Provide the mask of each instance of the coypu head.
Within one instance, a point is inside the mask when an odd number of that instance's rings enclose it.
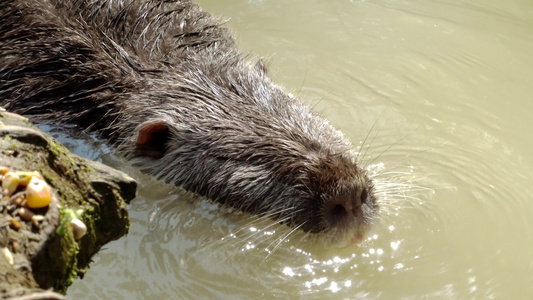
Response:
[[[201,124],[197,119],[195,124],[198,128],[183,127],[183,123],[190,124],[185,115],[174,115],[169,109],[139,126],[135,136],[135,157],[133,161],[144,170],[169,183],[173,183],[227,206],[262,217],[267,217],[296,229],[315,234],[328,246],[343,247],[361,240],[365,232],[374,219],[378,209],[373,183],[366,171],[357,162],[356,155],[350,150],[351,146],[343,137],[324,120],[311,113],[298,102],[285,94],[276,95],[283,98],[283,113],[290,117],[283,119],[278,110],[275,117],[255,110],[256,106],[246,109],[226,103],[225,110],[230,110],[234,115],[212,118],[217,111],[211,106],[210,116],[194,113],[203,117]]]

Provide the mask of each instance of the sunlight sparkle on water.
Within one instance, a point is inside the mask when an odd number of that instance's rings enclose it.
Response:
[[[313,275],[317,274],[313,271],[313,266],[308,264],[303,267],[311,274]]]
[[[399,247],[400,241],[395,241],[397,242],[391,242],[390,245],[393,250],[397,250]]]
[[[250,250],[255,248],[255,245],[250,242],[245,246],[246,250]]]
[[[337,284],[336,282],[331,282],[330,287],[328,289],[332,291],[334,293],[338,292],[340,289]]]
[[[372,171],[373,173],[377,173],[377,171],[384,168],[384,164],[383,162],[379,162],[381,163],[371,165],[367,167],[367,168],[368,171]]]
[[[284,274],[291,277],[295,276],[295,274],[293,270],[291,270],[293,269],[289,267],[285,267],[283,270],[283,274]]]
[[[395,269],[401,269],[405,266],[401,263],[399,263],[395,265],[394,268]]]
[[[322,278],[314,279],[313,278],[312,283],[318,286],[323,284],[324,283],[328,281],[329,280],[325,277],[320,277]]]
[[[298,248],[297,250],[296,248],[296,252],[300,253],[307,256],[310,256],[311,254],[307,252],[302,249]]]
[[[346,287],[350,287],[352,284],[351,280],[347,280],[344,285]]]

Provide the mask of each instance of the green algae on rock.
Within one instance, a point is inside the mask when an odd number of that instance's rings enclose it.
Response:
[[[33,126],[23,117],[5,111],[0,113],[0,166],[4,166],[10,171],[36,171],[42,175],[42,179],[52,188],[52,198],[50,204],[41,208],[22,207],[23,203],[16,197],[0,200],[0,248],[9,252],[13,259],[11,263],[0,254],[0,264],[8,266],[0,272],[0,298],[9,298],[33,294],[42,289],[52,288],[58,292],[64,292],[75,277],[79,276],[88,265],[92,256],[105,244],[126,234],[129,228],[127,203],[135,197],[136,182],[125,174],[96,162],[91,161],[72,154],[55,140]],[[76,240],[71,223],[73,216],[83,222],[87,226],[86,234]],[[10,219],[20,223],[19,228],[9,227]],[[57,294],[57,299],[63,297]],[[17,193],[15,189],[13,196]]]

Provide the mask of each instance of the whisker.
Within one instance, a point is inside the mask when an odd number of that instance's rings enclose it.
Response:
[[[284,234],[278,239],[276,240],[278,241],[274,248],[268,252],[267,256],[263,259],[262,263],[266,261],[279,247],[291,234],[295,232],[307,222],[304,222],[296,226]],[[273,242],[266,247],[266,249],[267,249],[275,243]]]
[[[359,153],[360,154],[368,138],[373,131],[375,127],[381,119],[381,118],[384,114],[389,108],[392,102],[390,102],[387,106],[380,114],[376,119],[376,120],[363,140],[359,148],[358,154]],[[374,137],[367,148],[365,152],[361,157],[360,159],[362,160],[365,158],[368,151],[368,150],[375,139],[377,135],[374,136]]]
[[[396,162],[400,162],[405,159],[413,156],[418,154],[428,152],[442,147],[448,143],[449,141],[447,140],[437,146],[425,149],[410,153],[398,159]],[[391,148],[389,147],[383,151],[376,159],[389,149]],[[384,164],[390,161],[391,160],[388,160],[383,162]],[[408,136],[406,136],[401,139],[398,142],[402,140]],[[415,132],[417,129],[416,130],[410,133],[409,135]],[[374,160],[372,162],[376,160],[374,158]]]
[[[365,167],[366,169],[366,166],[371,165],[377,160],[384,154],[393,147],[398,145],[400,142],[404,140],[418,130],[418,128],[415,128],[414,130],[407,134],[402,137],[395,142],[391,144],[374,158],[370,161],[367,163]]]
[[[295,210],[289,207],[286,207],[268,212],[260,215],[254,215],[248,218],[248,222],[239,226],[238,230],[229,233],[220,239],[202,244],[200,247],[212,246],[218,244],[224,244],[226,240],[236,239],[239,248],[246,247],[245,245],[251,245],[255,244],[259,241],[264,242],[274,243],[276,241],[269,242],[268,239],[277,239],[277,235],[271,234],[271,235],[264,233],[272,228],[276,228],[276,231],[282,231],[288,228],[287,226],[280,224],[289,220],[293,214],[300,212],[300,210]],[[277,218],[277,221],[273,221],[270,216],[286,213],[288,211],[292,212],[281,218]],[[225,258],[226,261],[237,254],[237,253]],[[255,226],[256,230],[249,230]],[[234,246],[237,244],[233,243],[231,244]],[[264,237],[268,237],[267,241]],[[287,235],[283,234],[282,237]]]

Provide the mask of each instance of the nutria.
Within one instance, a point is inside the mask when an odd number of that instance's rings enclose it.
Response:
[[[44,117],[64,123],[77,124],[80,129],[95,132],[105,138],[143,171],[218,202],[255,215],[265,216],[306,232],[319,233],[332,243],[343,244],[361,236],[376,215],[377,207],[373,184],[367,173],[359,164],[350,143],[325,120],[312,113],[310,109],[272,83],[261,60],[252,65],[238,50],[227,29],[192,2],[185,0],[12,0],[0,2],[0,103],[7,109],[30,116]]]

